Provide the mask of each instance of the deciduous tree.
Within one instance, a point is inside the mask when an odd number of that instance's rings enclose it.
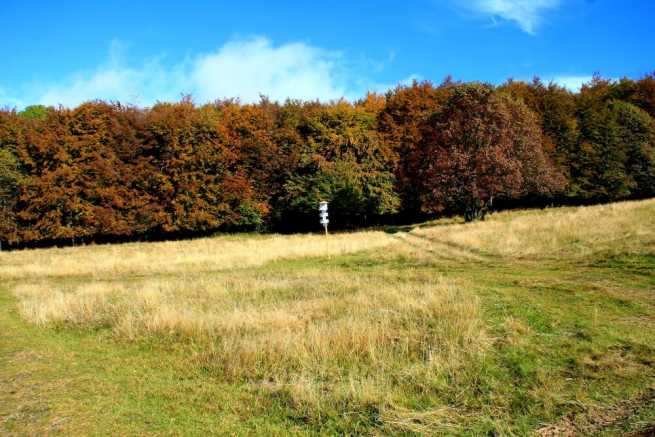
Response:
[[[419,175],[424,181],[425,189],[421,196],[423,210],[435,213],[439,212],[462,213],[467,220],[483,218],[486,210],[492,203],[494,198],[515,198],[533,193],[541,195],[561,188],[561,182],[556,176],[542,149],[542,140],[536,116],[524,103],[494,90],[491,86],[480,84],[468,84],[455,87],[451,96],[441,109],[426,121],[423,127],[423,153],[418,159],[423,162]]]

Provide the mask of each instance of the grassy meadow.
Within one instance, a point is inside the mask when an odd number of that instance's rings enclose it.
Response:
[[[655,429],[655,200],[595,206],[495,213],[483,222],[465,224],[454,218],[405,228],[332,235],[243,235],[158,243],[139,243],[0,252],[0,435],[289,435],[343,434],[386,435],[650,435]]]

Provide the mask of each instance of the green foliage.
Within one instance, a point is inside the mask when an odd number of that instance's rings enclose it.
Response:
[[[571,158],[571,179],[572,195],[597,201],[603,201],[635,197],[645,197],[653,194],[653,121],[648,114],[629,103],[610,99],[611,90],[604,81],[584,90],[580,98],[579,111],[581,133],[578,148]]]
[[[376,217],[395,212],[400,204],[394,189],[394,173],[386,158],[387,153],[375,130],[375,116],[362,107],[356,107],[340,102],[330,109],[306,118],[299,124],[298,129],[302,136],[303,144],[298,166],[285,184],[279,206],[287,212],[281,217],[283,221],[290,220],[307,222],[309,228],[316,227],[317,204],[321,201],[328,201],[331,205],[331,223],[338,228],[349,228],[372,223]]]
[[[19,171],[19,162],[16,156],[7,148],[0,148],[0,198],[5,198],[15,195],[21,179],[21,175]]]
[[[20,140],[21,134],[15,113],[11,112],[0,113],[0,246],[3,242],[13,243],[17,242],[19,237],[16,221],[16,206],[21,187],[25,180],[21,168],[21,164],[16,153],[16,145]]]
[[[655,196],[655,123],[648,113],[629,103],[619,101],[615,101],[610,104],[619,126],[619,139],[618,146],[625,150],[625,167],[632,195],[641,198]]]
[[[16,204],[18,197],[23,176],[20,170],[20,164],[9,138],[0,138],[0,246],[3,241],[11,243],[16,242],[18,237],[15,219]]]
[[[26,119],[41,120],[45,119],[52,110],[52,108],[41,105],[30,105],[20,112],[19,113],[20,116],[26,118]]]
[[[597,94],[597,88],[605,85],[596,85],[581,96],[579,113],[581,133],[579,145],[574,161],[575,171],[572,175],[574,189],[584,198],[600,201],[625,198],[630,195],[630,185],[626,175],[625,163],[626,159],[626,152],[620,145],[620,128],[615,113],[608,102],[604,100],[602,95]]]
[[[389,172],[368,172],[361,169],[357,162],[349,161],[337,161],[304,176],[293,176],[285,186],[285,207],[289,213],[298,217],[303,216],[315,227],[317,211],[317,206],[320,201],[330,202],[331,222],[338,228],[369,224],[372,218],[383,214],[395,212],[399,204],[399,200],[393,191],[393,175]]]

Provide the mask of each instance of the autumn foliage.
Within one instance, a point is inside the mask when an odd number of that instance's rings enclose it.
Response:
[[[460,84],[447,77],[438,87],[426,81],[398,87],[384,95],[370,94],[358,102],[272,102],[264,98],[255,105],[230,100],[197,106],[188,97],[177,103],[160,103],[146,109],[99,101],[85,103],[74,109],[33,106],[21,111],[0,110],[0,243],[10,246],[183,236],[220,231],[309,231],[317,228],[316,206],[319,200],[330,201],[331,227],[348,228],[401,220],[409,221],[439,214],[463,214],[468,220],[481,219],[490,208],[560,203],[586,203],[655,196],[655,75],[636,80],[609,81],[596,77],[576,94],[552,83],[508,81],[499,87],[478,83]]]
[[[473,84],[454,87],[449,98],[442,107],[428,118],[422,130],[420,148],[419,182],[421,186],[421,204],[423,209],[429,212],[458,212],[463,214],[467,220],[482,218],[495,199],[515,199],[527,196],[550,196],[562,190],[563,182],[544,152],[542,145],[542,134],[535,116],[521,100],[516,100],[502,93],[495,93],[491,86]]]

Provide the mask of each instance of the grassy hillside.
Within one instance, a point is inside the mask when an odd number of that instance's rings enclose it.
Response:
[[[556,435],[621,435],[625,432],[647,432],[655,423],[655,200],[589,207],[498,213],[484,222],[465,224],[449,219],[395,232],[365,232],[329,236],[234,236],[178,242],[99,246],[0,253],[0,434],[208,434],[319,434]]]

